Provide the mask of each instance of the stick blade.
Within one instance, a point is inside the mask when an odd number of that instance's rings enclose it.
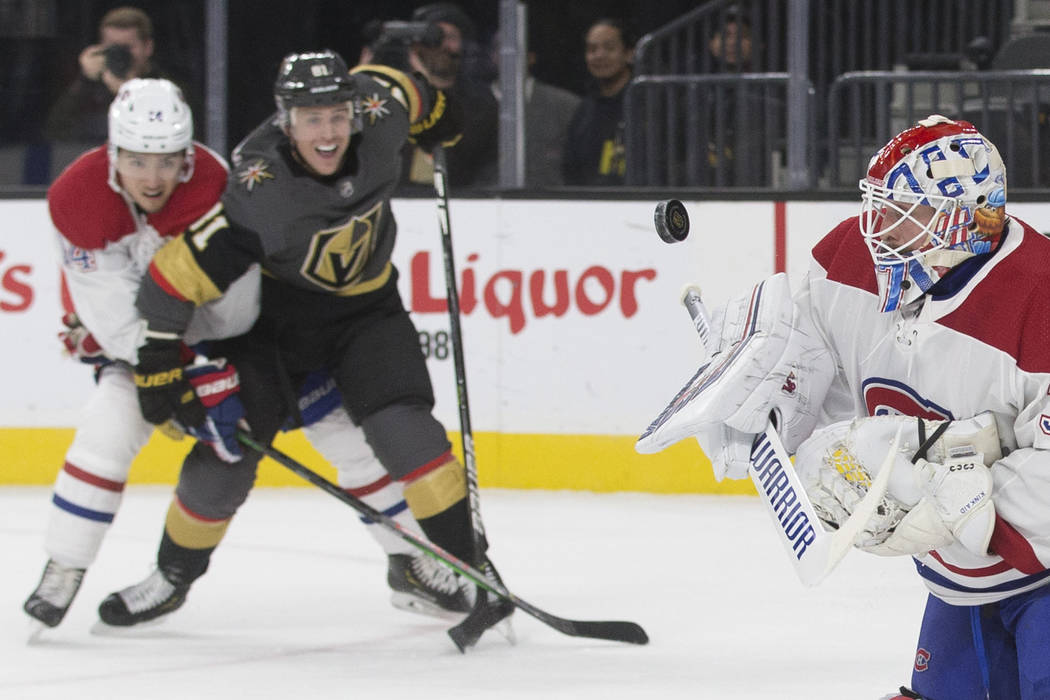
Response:
[[[513,603],[503,600],[489,601],[489,597],[484,591],[479,591],[477,600],[473,608],[461,622],[447,631],[448,635],[461,653],[465,653],[467,648],[474,646],[486,630],[494,627],[502,621],[510,616],[514,609]]]

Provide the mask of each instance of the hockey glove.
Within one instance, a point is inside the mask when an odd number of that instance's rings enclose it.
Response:
[[[172,418],[185,428],[196,427],[204,424],[206,412],[186,376],[181,359],[181,342],[177,340],[166,340],[149,338],[139,350],[139,362],[135,369],[134,380],[143,417],[152,424],[159,425]]]
[[[985,555],[995,522],[991,472],[987,467],[1002,456],[994,417],[989,412],[948,424],[902,416],[877,416],[833,424],[819,431],[801,445],[796,456],[796,469],[822,519],[832,528],[845,521],[866,492],[884,459],[895,434],[901,429],[901,442],[895,459],[887,493],[856,545],[864,550],[886,556],[922,554],[957,542],[975,554]]]
[[[452,147],[462,138],[462,127],[464,120],[461,113],[461,105],[446,92],[430,87],[433,106],[429,113],[411,125],[409,131],[410,139],[426,153],[432,153],[436,146]],[[425,82],[421,77],[417,76],[417,81]]]
[[[244,408],[239,396],[239,378],[235,368],[221,358],[205,363],[186,367],[185,374],[196,395],[206,412],[204,420],[200,425],[186,427],[187,432],[200,441],[209,445],[224,462],[232,463],[240,460],[243,456],[237,437],[238,428],[247,429]]]
[[[70,356],[86,364],[97,365],[105,363],[107,360],[101,347],[91,333],[81,322],[77,315],[71,312],[64,315],[61,322],[67,327],[58,333],[59,338]]]

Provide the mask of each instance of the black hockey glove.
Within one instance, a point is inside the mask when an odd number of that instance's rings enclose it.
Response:
[[[445,91],[430,87],[432,108],[425,116],[410,126],[409,133],[410,139],[426,152],[431,153],[438,144],[447,147],[455,145],[461,139],[463,121],[460,104]],[[423,82],[422,77],[417,74],[416,79]]]
[[[185,428],[202,426],[206,419],[206,411],[185,373],[181,359],[181,342],[176,340],[160,340],[151,338],[139,350],[139,362],[135,369],[134,379],[143,416],[150,423],[159,425],[173,418]]]

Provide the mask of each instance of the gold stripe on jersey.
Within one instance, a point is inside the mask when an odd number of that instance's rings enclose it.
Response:
[[[153,263],[164,279],[181,297],[192,302],[198,306],[220,297],[222,292],[200,267],[185,237],[192,234],[188,232],[173,239],[160,248],[154,256]]]
[[[165,531],[175,544],[190,549],[203,549],[214,548],[222,540],[231,519],[215,520],[205,520],[195,517],[180,506],[177,499],[173,499],[168,511],[165,523]]]
[[[409,122],[415,122],[420,116],[422,112],[422,100],[417,86],[413,80],[403,72],[387,66],[370,64],[366,64],[351,69],[350,74],[365,73],[391,89],[391,95],[408,110]],[[388,82],[393,80],[393,85]]]
[[[418,479],[409,483],[404,486],[403,495],[414,517],[418,520],[434,516],[444,511],[467,496],[467,488],[464,468],[456,458],[452,459]]]

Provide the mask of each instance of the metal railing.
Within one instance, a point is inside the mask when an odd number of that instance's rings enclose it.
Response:
[[[625,143],[628,185],[653,186],[691,186],[777,188],[783,187],[787,142],[789,73],[742,74],[643,76],[633,80],[625,96]]]
[[[1050,186],[1050,70],[967,72],[852,72],[836,78],[829,91],[827,110],[829,123],[823,184],[831,188],[853,186],[863,174],[871,156],[896,133],[924,117],[934,113],[970,121],[997,146],[1006,164],[1009,186],[1019,188],[1045,188]]]

